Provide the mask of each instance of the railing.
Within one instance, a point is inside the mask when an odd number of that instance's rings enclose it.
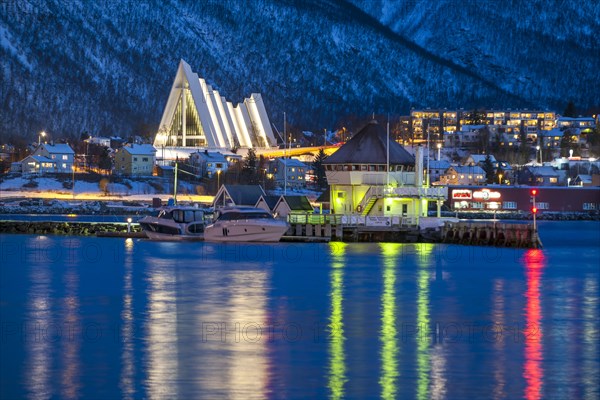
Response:
[[[408,227],[417,225],[417,217],[396,215],[388,216],[369,216],[353,215],[319,214],[290,214],[287,219],[290,224],[299,224],[322,225],[330,224],[335,226],[340,225],[347,227],[369,226],[374,227]]]

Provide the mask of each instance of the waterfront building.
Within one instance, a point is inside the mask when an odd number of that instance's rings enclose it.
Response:
[[[39,156],[50,160],[54,163],[53,172],[58,173],[72,173],[73,169],[74,155],[73,149],[66,143],[55,144],[51,143],[41,143],[35,150],[32,155],[35,156]],[[42,163],[48,164],[48,161],[40,159]]]
[[[203,79],[197,75],[185,61],[181,60],[168,98],[154,143],[154,147],[200,147],[212,149],[253,148],[270,148],[278,146],[261,96],[258,92],[253,93],[241,103],[235,105],[224,97]]]
[[[449,193],[448,206],[452,210],[464,210],[468,211],[489,210],[519,212],[530,213],[532,208],[531,193],[533,186],[517,186],[491,185],[483,187],[465,186],[449,186]],[[536,202],[536,207],[539,213],[550,212],[583,212],[600,210],[600,187],[563,187],[545,187],[537,189]]]
[[[309,200],[306,196],[300,196],[296,195],[292,196],[286,196],[282,195],[279,199],[275,206],[272,210],[272,212],[280,217],[286,217],[290,215],[306,215],[313,214],[314,209]]]
[[[447,196],[447,187],[429,187],[428,180],[424,173],[423,156],[424,152],[422,146],[417,146],[415,156],[411,155],[397,142],[388,138],[385,130],[375,121],[371,121],[323,162],[330,190],[330,202],[331,212],[336,214],[370,216],[399,216],[417,218],[427,215],[428,201],[437,201],[439,206]]]
[[[117,149],[114,154],[114,169],[116,174],[128,176],[147,176],[152,175],[155,162],[155,156],[156,150],[152,145],[146,144],[130,144]]]
[[[277,203],[279,201],[280,197],[279,195],[261,195],[259,199],[255,205],[255,207],[260,208],[264,210],[272,213]]]
[[[266,194],[260,185],[232,185],[222,184],[213,200],[212,206],[216,208],[218,207],[231,206],[248,206],[255,207],[262,195],[263,199],[266,195]]]

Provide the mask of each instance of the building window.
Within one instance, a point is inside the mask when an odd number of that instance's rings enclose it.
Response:
[[[68,160],[68,156],[66,155],[62,155],[62,160]]]
[[[136,158],[135,156],[133,159],[134,162],[137,162],[138,160],[137,156]]]
[[[550,177],[549,179],[550,183],[557,183],[558,181],[559,180],[555,177]]]
[[[475,209],[483,209],[484,207],[483,208],[483,203],[481,202],[473,202],[472,204],[472,208]]]
[[[536,203],[537,208],[541,210],[545,210],[549,209],[549,203],[547,202],[540,202]]]
[[[503,209],[516,209],[517,207],[517,203],[513,201],[506,201],[504,202],[503,203]]]
[[[142,160],[144,162],[148,162],[148,157],[143,157]]]
[[[594,203],[583,203],[583,210],[595,210],[596,208],[596,204]]]

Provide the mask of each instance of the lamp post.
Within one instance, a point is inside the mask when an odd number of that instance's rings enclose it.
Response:
[[[536,147],[536,161],[537,159],[537,153],[539,150],[540,154],[540,164],[542,164],[541,155],[541,148],[538,144]]]
[[[502,179],[503,175],[504,174],[500,173],[498,175],[499,181],[500,186],[502,183]]]
[[[217,191],[219,190],[220,186],[220,177],[221,169],[217,169]]]
[[[130,217],[128,218],[127,219],[127,232],[129,233],[131,232],[131,228],[132,218]]]
[[[46,136],[46,132],[45,131],[41,131],[38,136],[38,147],[41,143],[41,138]]]
[[[436,145],[437,149],[437,160],[440,161],[441,159],[441,150],[442,144],[438,142]]]

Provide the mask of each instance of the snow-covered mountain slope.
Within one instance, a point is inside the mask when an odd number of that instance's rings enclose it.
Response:
[[[83,132],[126,135],[157,128],[180,57],[234,103],[253,92],[261,92],[271,118],[279,127],[285,110],[289,121],[307,130],[330,127],[350,114],[407,113],[410,107],[519,107],[563,109],[569,99],[582,108],[600,104],[598,5],[592,1],[547,3],[543,0],[511,2],[464,2],[457,0],[389,2],[355,0],[353,4],[341,0],[279,1],[274,0],[181,2],[171,1],[4,0],[0,5],[0,135],[14,134],[34,138],[40,130],[73,135]]]

